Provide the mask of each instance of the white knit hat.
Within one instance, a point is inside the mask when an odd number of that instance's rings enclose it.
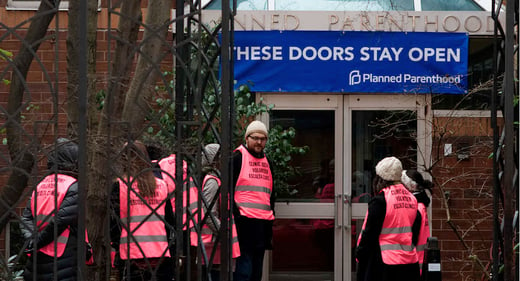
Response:
[[[395,157],[391,156],[393,157],[387,157],[378,162],[375,169],[376,170],[376,174],[386,181],[398,181],[401,179],[402,173],[402,165],[400,160]]]
[[[406,188],[411,192],[416,191],[418,185],[416,181],[408,175],[407,170],[403,170],[402,172],[401,181]]]
[[[260,122],[262,121],[254,120],[256,121],[252,121],[248,126],[246,130],[245,136],[246,138],[252,134],[255,133],[259,133],[264,134],[267,138],[268,136],[268,134],[267,129],[264,123]]]
[[[204,147],[204,151],[202,153],[202,163],[201,163],[203,167],[206,166],[211,165],[220,148],[220,145],[216,143],[211,143],[213,144],[209,144]]]

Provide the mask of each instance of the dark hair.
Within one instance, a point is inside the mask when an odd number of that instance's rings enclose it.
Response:
[[[139,141],[134,141],[126,144],[123,150],[122,158],[123,162],[123,169],[125,176],[134,178],[138,184],[139,194],[144,197],[149,197],[153,196],[156,188],[155,176],[153,175],[152,166],[145,145]]]
[[[424,179],[421,173],[416,170],[406,170],[406,174],[409,178],[417,183],[416,190],[421,191],[427,189],[431,191],[434,185],[431,181],[427,180]]]
[[[389,181],[385,180],[378,175],[376,174],[373,180],[373,185],[372,183],[373,190],[373,194],[374,196],[378,194],[383,188],[393,185],[394,183],[393,181]]]
[[[160,160],[162,157],[163,159],[164,150],[162,146],[162,144],[157,141],[153,140],[148,140],[143,142],[146,147],[146,150],[150,159],[153,160]]]

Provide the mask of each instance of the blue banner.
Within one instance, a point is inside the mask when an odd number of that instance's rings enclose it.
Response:
[[[467,92],[468,35],[464,33],[396,32],[371,32],[301,31],[236,31],[234,38],[234,66],[236,86],[248,84],[252,91],[265,92],[313,92],[364,93],[440,93],[463,94]]]

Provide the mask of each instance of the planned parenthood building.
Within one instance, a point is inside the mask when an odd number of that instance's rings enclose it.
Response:
[[[375,164],[384,157],[392,155],[400,158],[405,169],[429,170],[424,175],[435,182],[429,213],[430,234],[438,238],[442,259],[440,268],[444,280],[480,279],[483,273],[469,256],[477,255],[486,263],[490,261],[491,226],[492,218],[483,219],[482,214],[490,214],[491,160],[490,93],[489,88],[480,86],[492,78],[493,23],[490,12],[470,1],[441,4],[424,3],[437,1],[273,1],[239,1],[234,24],[234,62],[236,86],[247,85],[256,96],[257,101],[274,105],[273,111],[260,117],[269,126],[292,127],[296,129],[295,145],[309,147],[309,152],[293,160],[302,174],[291,183],[291,189],[277,199],[273,249],[266,258],[263,280],[356,280],[355,246],[370,197]],[[216,17],[211,9],[220,7],[220,2],[210,2],[206,9],[205,20],[211,23]],[[448,223],[448,216],[461,232],[456,234]],[[471,249],[466,249],[459,238],[462,232],[464,241]]]
[[[305,154],[292,158],[292,165],[298,169],[298,176],[290,179],[289,188],[278,195],[273,234],[273,248],[265,256],[263,280],[283,281],[296,280],[313,280],[355,281],[357,268],[355,258],[356,243],[372,193],[371,188],[375,164],[385,156],[395,156],[401,159],[404,169],[417,169],[434,182],[432,201],[428,210],[431,235],[438,238],[441,257],[440,269],[444,281],[480,280],[484,274],[473,257],[478,257],[484,266],[489,265],[492,239],[492,162],[490,158],[492,143],[489,82],[492,77],[494,23],[489,9],[471,0],[451,1],[405,0],[371,1],[316,0],[237,0],[238,10],[234,18],[234,64],[236,87],[248,86],[257,101],[274,106],[272,112],[257,117],[270,127],[295,128],[294,145],[309,148]],[[0,0],[0,21],[12,27],[32,14],[23,9],[33,1],[21,0]],[[202,18],[209,26],[217,24],[220,16],[221,1],[205,0]],[[106,1],[100,1],[99,13],[106,13]],[[1,90],[0,102],[6,102],[7,91]],[[46,42],[40,50],[54,50]],[[8,236],[2,248],[9,248]],[[98,35],[98,40],[106,40],[106,35]],[[107,60],[106,55],[98,56],[98,60]],[[99,20],[98,25],[110,24]],[[41,79],[41,75],[27,79]]]

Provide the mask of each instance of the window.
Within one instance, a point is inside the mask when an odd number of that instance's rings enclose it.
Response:
[[[421,7],[423,11],[480,11],[485,10],[472,0],[440,0],[434,1],[426,0],[422,0],[421,3],[422,7]]]
[[[38,10],[38,9],[40,5],[41,1],[29,0],[8,0],[7,2],[6,9],[9,10]],[[67,10],[68,8],[68,2],[70,1],[62,0],[60,3],[59,9],[62,10]],[[99,0],[98,3],[98,8],[100,8],[101,0]]]
[[[489,86],[485,86],[493,77],[492,61],[493,51],[493,38],[470,38],[469,45],[468,76],[468,89],[471,94],[462,95],[438,94],[432,96],[433,109],[440,109],[451,110],[455,109],[462,110],[489,110],[491,103],[491,90]]]
[[[289,11],[412,11],[416,10],[429,11],[480,11],[485,10],[473,0],[438,0],[434,1],[430,0],[394,0],[390,1],[386,0],[237,0],[237,10],[266,10]],[[207,5],[204,5],[205,8],[211,10],[220,9],[221,5],[221,0],[206,0],[202,3],[211,2]]]

